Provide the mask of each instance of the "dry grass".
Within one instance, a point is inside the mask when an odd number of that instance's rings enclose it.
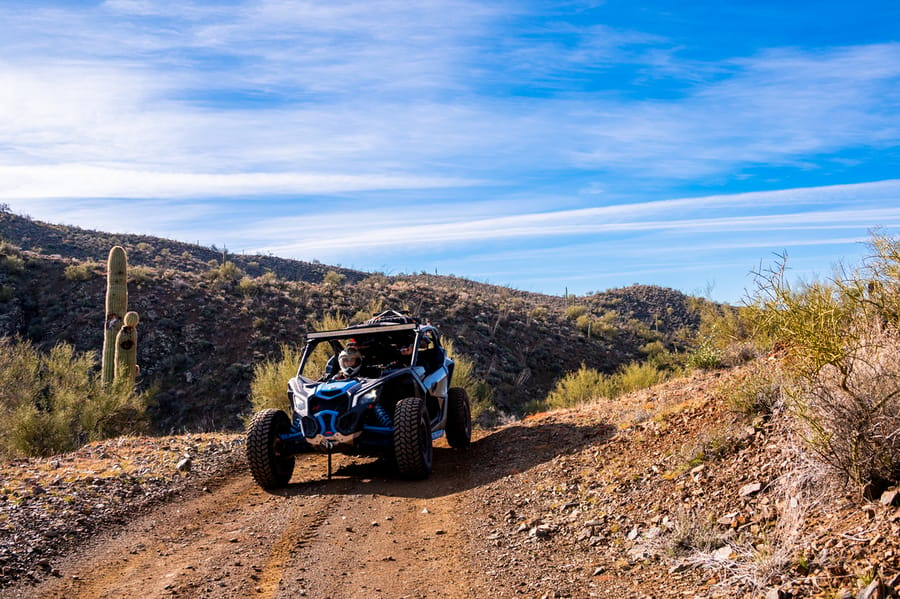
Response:
[[[715,572],[720,582],[715,586],[724,591],[750,591],[761,597],[768,589],[781,586],[803,576],[814,563],[824,557],[809,554],[807,539],[809,532],[806,527],[809,513],[823,502],[831,501],[830,497],[822,494],[822,479],[828,476],[821,466],[805,459],[802,446],[794,445],[793,453],[799,465],[772,483],[777,513],[774,522],[762,535],[762,540],[749,536],[738,536],[726,542],[730,550],[727,556],[721,551],[698,550],[685,558],[685,563]]]

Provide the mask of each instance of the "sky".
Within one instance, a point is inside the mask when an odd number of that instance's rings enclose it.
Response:
[[[118,233],[147,234],[249,254],[268,254],[388,274],[435,272],[552,295],[591,293],[638,283],[660,285],[730,303],[744,302],[755,290],[755,275],[786,255],[790,277],[808,281],[829,276],[838,263],[858,264],[874,231],[894,236],[900,229],[900,5],[879,1],[661,1],[278,0],[1,0],[0,16],[0,203],[38,220]]]

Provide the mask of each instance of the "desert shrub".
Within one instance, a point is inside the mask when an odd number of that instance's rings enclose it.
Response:
[[[326,313],[319,319],[312,322],[312,330],[317,331],[326,331],[346,328],[350,323],[349,319],[339,312],[335,311],[336,312]]]
[[[549,310],[544,306],[537,306],[528,311],[528,317],[532,320],[539,321],[543,321],[547,319],[549,315]]]
[[[627,393],[637,390],[651,387],[665,380],[666,376],[656,365],[650,362],[631,362],[623,367],[615,374],[611,377],[616,395]]]
[[[343,283],[346,278],[346,276],[342,274],[335,271],[330,270],[324,275],[323,280],[323,284],[328,287],[340,287]]]
[[[485,426],[492,426],[496,424],[499,418],[499,414],[493,403],[491,386],[475,374],[475,363],[470,359],[456,350],[452,340],[446,339],[443,344],[448,354],[454,361],[454,370],[451,383],[455,387],[461,387],[465,389],[469,397],[473,422]]]
[[[696,332],[687,334],[686,365],[692,368],[713,369],[741,364],[755,357],[758,353],[754,344],[755,339],[747,307],[736,307],[725,304],[717,304],[701,298],[690,298],[689,309],[699,316],[699,325]]]
[[[296,375],[302,355],[302,348],[283,344],[280,348],[280,357],[263,361],[253,366],[253,377],[250,390],[250,397],[253,413],[268,408],[280,409],[290,413],[290,405],[288,400],[287,389],[288,381]]]
[[[77,264],[71,264],[64,269],[64,275],[67,280],[74,281],[84,281],[89,280],[94,274],[94,270],[100,265],[93,262],[84,262]]]
[[[595,319],[590,313],[586,313],[579,316],[575,319],[575,324],[577,329],[582,333],[590,337],[592,332],[593,324]]]
[[[900,351],[900,241],[875,234],[870,245],[872,252],[860,268],[849,270],[841,266],[828,282],[799,283],[793,288],[786,280],[786,259],[782,256],[774,268],[757,274],[757,296],[752,308],[753,321],[763,338],[773,344],[793,382],[788,388],[790,409],[799,419],[808,445],[820,459],[842,475],[845,481],[870,488],[900,480]]]
[[[567,374],[558,381],[545,400],[542,407],[553,409],[570,407],[586,403],[596,398],[611,395],[612,386],[608,377],[596,370],[582,364],[579,370]]]
[[[3,338],[0,342],[0,454],[9,457],[48,455],[74,449],[87,442],[118,435],[144,432],[147,426],[146,409],[150,394],[118,388],[104,388],[96,373],[96,356],[92,353],[78,353],[69,344],[59,344],[45,354],[38,351],[28,342]]]
[[[157,271],[151,267],[140,265],[134,265],[129,267],[128,272],[128,276],[129,280],[135,283],[143,283],[153,278]]]
[[[574,304],[567,307],[564,312],[564,316],[566,320],[573,321],[577,321],[578,318],[587,314],[588,314],[588,309],[585,305],[581,304]]]
[[[664,373],[666,377],[670,376],[677,375],[683,372],[686,364],[686,359],[685,355],[676,351],[669,350],[662,341],[658,340],[641,345],[639,349],[644,356],[646,362],[654,366],[660,373]]]
[[[593,329],[596,337],[608,340],[613,340],[618,332],[619,326],[617,323],[619,315],[615,310],[607,310],[593,322]]]
[[[643,363],[633,362],[622,367],[615,373],[608,375],[602,373],[583,364],[577,371],[570,372],[561,378],[543,401],[529,403],[525,410],[530,412],[548,409],[557,409],[577,406],[602,398],[613,399],[623,394],[655,385],[665,380],[669,375],[666,371],[658,368],[656,364],[648,361]]]
[[[25,268],[25,262],[23,258],[16,254],[11,254],[7,255],[0,255],[0,268],[11,274],[15,274],[23,272]]]
[[[368,303],[366,307],[356,312],[348,321],[355,324],[360,324],[380,313],[384,311],[383,304],[383,299],[379,298],[373,298]]]
[[[777,366],[772,362],[755,364],[735,378],[720,386],[717,391],[723,398],[731,411],[752,418],[759,416],[766,416],[779,411],[785,405],[784,382]]]
[[[243,271],[231,261],[226,261],[219,265],[215,260],[210,260],[210,269],[203,276],[218,286],[225,287],[236,284],[244,275]]]
[[[277,284],[280,280],[276,274],[271,271],[267,271],[255,279],[261,284],[264,285],[273,285]]]
[[[710,370],[720,368],[724,365],[723,360],[723,354],[721,350],[717,348],[715,342],[709,339],[702,339],[694,350],[687,354],[686,363],[689,367]]]
[[[248,276],[243,276],[238,282],[238,291],[242,294],[248,297],[255,295],[259,288],[259,284],[256,279],[254,279]]]
[[[290,407],[287,395],[287,382],[296,375],[302,355],[303,348],[281,344],[279,358],[269,359],[254,365],[251,384],[250,399],[253,413],[266,408],[275,408],[290,412]],[[323,372],[331,353],[328,344],[319,344],[308,360],[304,376],[310,373]],[[324,314],[322,318],[311,323],[313,330],[320,331],[338,329],[348,326],[348,320],[338,312]]]
[[[803,378],[793,399],[795,411],[806,425],[807,439],[813,451],[826,463],[856,484],[881,488],[900,480],[900,350],[900,333],[894,329],[864,334],[868,343],[855,348],[842,359],[841,364],[826,364],[809,379]]]
[[[662,537],[661,548],[665,554],[671,557],[681,557],[698,553],[710,553],[722,546],[729,538],[731,534],[724,533],[711,516],[705,516],[690,511],[686,508],[680,508],[670,521],[665,534]]]

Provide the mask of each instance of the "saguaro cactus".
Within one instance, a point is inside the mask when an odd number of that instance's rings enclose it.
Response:
[[[131,311],[124,314],[123,325],[117,334],[115,346],[115,370],[114,377],[117,385],[124,385],[128,388],[132,388],[135,384],[137,373],[136,357],[137,353],[137,325],[139,321],[139,313]]]
[[[127,309],[127,259],[125,251],[121,246],[115,246],[110,251],[108,259],[107,278],[107,288],[105,309],[104,338],[101,372],[101,380],[104,385],[111,385],[115,377],[116,361],[116,338],[123,324],[123,319]]]

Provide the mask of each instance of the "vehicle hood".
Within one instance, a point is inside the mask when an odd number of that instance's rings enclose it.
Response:
[[[330,381],[319,384],[316,389],[314,394],[319,397],[328,398],[335,397],[346,393],[351,394],[361,385],[361,381],[354,379]]]

